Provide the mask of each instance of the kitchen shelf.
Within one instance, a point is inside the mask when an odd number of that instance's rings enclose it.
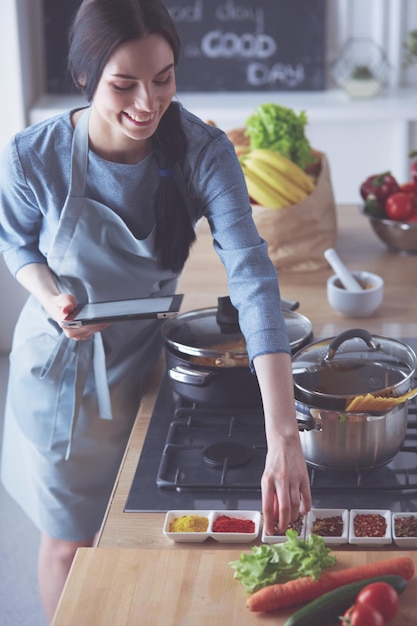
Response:
[[[204,120],[210,120],[226,131],[242,126],[258,105],[267,102],[274,102],[298,111],[305,110],[308,118],[306,133],[312,145],[326,154],[330,164],[332,181],[336,203],[356,203],[360,201],[358,189],[366,177],[379,171],[391,171],[402,182],[408,181],[410,162],[408,155],[411,149],[417,148],[417,92],[415,88],[387,89],[376,97],[368,100],[352,100],[342,90],[333,89],[316,92],[245,92],[179,93],[178,98],[184,106]],[[60,112],[87,104],[82,96],[43,94],[33,105],[29,113],[30,123],[35,123]]]
[[[379,120],[388,121],[392,120],[417,121],[417,90],[412,87],[392,90],[386,89],[377,97],[370,99],[351,100],[340,88],[314,92],[230,92],[178,93],[177,97],[186,107],[203,119],[210,119],[226,130],[244,123],[247,118],[260,103],[273,102],[295,109],[295,111],[307,110],[309,122],[374,122]],[[84,98],[78,95],[65,95],[43,94],[34,104],[30,110],[30,120],[32,124],[52,114],[59,113],[68,109],[86,104]]]

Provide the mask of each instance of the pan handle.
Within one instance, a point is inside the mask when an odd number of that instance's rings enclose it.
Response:
[[[294,301],[281,298],[281,309],[284,311],[294,311],[299,308],[299,304],[300,305],[298,301]]]
[[[211,378],[216,374],[208,371],[194,370],[181,365],[176,366],[168,370],[168,374],[171,379],[181,383],[190,384],[196,386],[206,386]]]
[[[357,328],[355,329],[350,329],[343,332],[336,336],[330,344],[327,353],[324,357],[323,361],[327,362],[333,359],[337,351],[342,344],[346,341],[353,338],[359,338],[363,340],[368,346],[370,348],[374,350],[379,350],[381,346],[375,342],[373,335],[368,331],[364,329]]]

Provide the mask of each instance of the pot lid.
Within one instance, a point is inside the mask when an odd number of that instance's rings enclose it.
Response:
[[[391,391],[408,379],[412,378],[416,369],[417,357],[412,348],[402,341],[371,334],[363,329],[351,329],[335,337],[319,340],[299,350],[292,358],[292,371],[296,390],[306,393],[317,399],[321,397],[344,398],[369,393]]]
[[[247,356],[246,343],[242,333],[235,327],[224,325],[218,318],[218,308],[207,308],[192,311],[179,315],[165,322],[162,328],[162,336],[169,346],[182,353],[194,356],[208,356],[217,358],[226,354],[231,356],[242,357]],[[284,320],[287,328],[291,348],[293,352],[312,339],[312,324],[306,317],[293,311],[283,311]]]

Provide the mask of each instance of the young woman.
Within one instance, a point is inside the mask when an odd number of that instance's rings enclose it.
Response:
[[[72,77],[91,105],[47,120],[18,133],[2,155],[0,166],[0,248],[13,275],[31,293],[16,326],[11,356],[2,463],[3,484],[40,529],[39,577],[41,594],[47,617],[51,619],[77,547],[93,545],[138,407],[145,379],[155,363],[160,345],[160,321],[136,321],[63,329],[60,323],[72,314],[78,302],[109,300],[173,293],[195,237],[194,225],[203,216],[209,221],[216,249],[227,270],[231,300],[237,308],[249,355],[261,387],[268,447],[262,486],[263,509],[267,532],[273,533],[273,520],[279,517],[281,529],[311,506],[309,482],[296,425],[289,342],[281,312],[277,275],[254,225],[244,179],[232,146],[222,131],[204,123],[173,100],[175,95],[175,69],[179,55],[179,39],[170,15],[160,0],[84,0],[71,27],[69,62]]]

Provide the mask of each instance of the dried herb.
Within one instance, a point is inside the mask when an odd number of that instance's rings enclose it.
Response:
[[[411,515],[412,516],[396,517],[394,521],[394,529],[396,537],[417,537],[417,519],[415,516]]]
[[[325,518],[318,518],[313,522],[311,532],[317,535],[327,537],[341,537],[343,533],[343,519],[341,515],[334,516],[330,516]]]
[[[295,521],[291,522],[289,525],[287,530],[294,530],[296,531],[298,535],[300,535],[303,527],[304,516],[300,513]],[[274,535],[277,536],[283,536],[287,533],[279,531],[279,522],[278,520],[274,522]]]

